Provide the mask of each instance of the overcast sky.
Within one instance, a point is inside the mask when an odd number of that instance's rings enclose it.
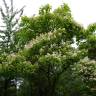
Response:
[[[53,8],[56,8],[60,5],[64,3],[67,3],[71,9],[72,13],[73,16],[75,20],[86,27],[87,25],[91,23],[96,22],[96,0],[14,0],[14,4],[16,8],[19,8],[23,6],[24,5],[26,5],[25,12],[24,10],[24,15],[31,16],[34,14],[37,14],[38,12],[38,8],[39,10],[40,6],[44,5],[48,3],[51,5],[52,5]],[[7,1],[9,0],[5,0]]]

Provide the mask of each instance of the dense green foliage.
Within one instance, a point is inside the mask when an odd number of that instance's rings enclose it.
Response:
[[[81,25],[74,21],[73,16],[72,18],[70,9],[67,4],[64,4],[59,7],[53,11],[52,12],[51,7],[48,3],[47,5],[41,7],[37,16],[28,17],[26,16],[21,17],[20,28],[14,35],[14,48],[10,49],[12,50],[14,49],[13,53],[7,53],[3,52],[0,56],[0,92],[1,90],[0,96],[95,96],[96,92],[96,85],[95,87],[96,81],[96,54],[95,52],[96,48],[95,44],[96,40],[95,32],[96,28],[96,24],[90,24],[87,29],[84,29]],[[77,47],[77,48],[71,46],[75,43]],[[10,82],[5,83],[6,79],[10,81]],[[6,92],[4,89],[6,85],[7,87]]]

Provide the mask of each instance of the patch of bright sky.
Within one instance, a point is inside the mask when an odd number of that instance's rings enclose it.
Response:
[[[52,5],[53,9],[57,8],[59,6],[64,3],[67,3],[71,9],[72,13],[73,16],[76,21],[81,24],[84,25],[85,28],[88,24],[95,22],[96,22],[96,0],[13,0],[14,2],[15,7],[19,9],[20,8],[24,5],[26,5],[25,12],[24,10],[24,15],[31,16],[34,14],[37,14],[39,9],[42,5],[44,5],[48,3],[51,5]],[[5,0],[9,2],[11,0]],[[2,5],[1,1],[0,4],[1,5]]]

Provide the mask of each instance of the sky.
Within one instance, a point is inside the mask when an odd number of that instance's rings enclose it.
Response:
[[[14,2],[15,8],[19,8],[18,9],[22,7],[24,5],[26,6],[24,11],[24,15],[31,16],[34,14],[37,14],[39,9],[42,5],[44,5],[48,3],[51,5],[52,5],[53,10],[54,9],[63,4],[63,3],[67,3],[69,6],[71,10],[72,14],[72,15],[76,21],[85,27],[89,26],[87,25],[94,22],[96,22],[96,0],[13,0]],[[0,3],[1,6],[3,4],[1,3]],[[9,3],[9,0],[5,0],[8,1]]]

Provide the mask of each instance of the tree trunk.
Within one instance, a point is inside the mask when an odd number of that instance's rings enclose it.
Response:
[[[7,79],[5,78],[4,90],[4,96],[8,96],[7,89],[8,89],[9,79]]]

